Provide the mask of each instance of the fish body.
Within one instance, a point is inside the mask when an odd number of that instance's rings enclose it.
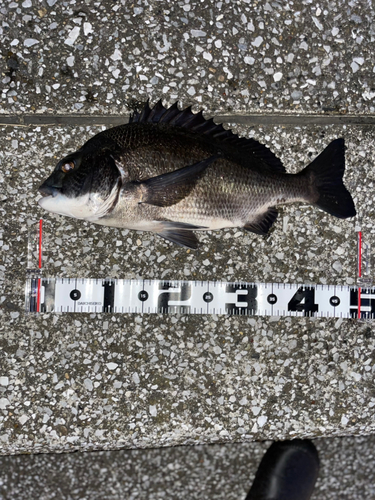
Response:
[[[176,104],[167,109],[159,102],[151,109],[147,103],[141,114],[134,114],[129,123],[103,131],[89,140],[77,151],[63,158],[39,189],[43,196],[39,201],[40,206],[49,211],[103,225],[152,232],[183,246],[197,248],[198,241],[193,230],[214,230],[230,227],[240,227],[259,234],[266,234],[276,219],[278,205],[300,202],[313,204],[333,215],[342,218],[352,217],[356,213],[353,201],[342,181],[345,168],[344,139],[335,140],[309,165],[298,174],[288,174],[279,159],[267,148],[253,139],[240,138],[223,127],[203,118],[202,113],[193,114],[190,108],[180,111]]]

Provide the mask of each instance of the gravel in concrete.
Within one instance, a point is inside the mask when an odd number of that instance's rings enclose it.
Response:
[[[128,1],[81,2],[73,0],[68,3],[48,0],[42,4],[28,0],[3,2],[0,9],[0,34],[2,41],[2,113],[99,113],[109,114],[126,111],[139,99],[144,100],[148,95],[154,101],[164,95],[169,102],[176,100],[198,105],[202,103],[213,112],[253,112],[272,113],[285,112],[348,113],[363,114],[374,113],[374,8],[371,1],[324,0],[320,2],[288,1],[250,2],[181,0],[176,2]]]
[[[7,457],[0,457],[0,495],[3,500],[28,500],[33,497],[42,500],[60,499],[99,500],[148,499],[146,500],[188,498],[194,500],[243,500],[250,488],[260,461],[270,442],[260,443],[240,443],[223,445],[189,446],[160,449],[134,450],[65,454],[53,454]],[[374,452],[375,436],[356,437],[315,439],[314,443],[319,453],[320,469],[312,500],[357,500],[375,498]]]
[[[42,216],[46,219],[45,276],[58,276],[265,281],[312,283],[356,284],[356,236],[354,220],[338,220],[312,207],[294,206],[283,209],[270,235],[264,238],[237,229],[201,234],[199,251],[181,249],[151,234],[103,227],[42,212],[36,204],[36,188],[58,159],[76,148],[97,130],[50,127],[31,129],[3,129],[2,144],[6,159],[1,210],[5,221],[1,247],[5,286],[1,301],[2,383],[0,387],[2,410],[2,453],[14,453],[166,446],[178,444],[361,434],[373,433],[375,399],[373,383],[375,341],[371,325],[361,321],[341,319],[164,315],[68,314],[25,315],[23,309],[28,227]],[[366,128],[310,127],[262,127],[246,132],[266,143],[282,158],[289,171],[299,171],[335,137],[345,137],[348,146],[346,184],[353,193],[366,236],[373,239],[372,210],[367,201],[374,195],[371,169],[372,131]]]

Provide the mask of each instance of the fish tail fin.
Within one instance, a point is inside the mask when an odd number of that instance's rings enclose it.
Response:
[[[318,157],[300,173],[307,176],[311,190],[314,194],[312,203],[319,208],[336,217],[341,218],[347,218],[355,216],[356,212],[352,196],[343,184],[343,177],[345,169],[345,148],[344,139],[336,139],[330,143]]]

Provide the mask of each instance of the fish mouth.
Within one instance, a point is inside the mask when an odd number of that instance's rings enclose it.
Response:
[[[39,188],[38,190],[40,194],[41,194],[43,198],[50,196],[55,197],[60,193],[60,189],[56,188],[57,187],[46,186],[42,184]]]

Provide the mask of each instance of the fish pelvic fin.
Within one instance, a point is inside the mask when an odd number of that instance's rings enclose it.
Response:
[[[189,248],[194,250],[198,248],[198,240],[192,230],[195,229],[206,229],[202,226],[198,226],[190,224],[170,221],[162,221],[158,222],[160,229],[156,234],[171,242],[175,243],[180,246]]]
[[[244,229],[251,232],[261,235],[266,235],[275,221],[278,215],[278,211],[274,207],[270,207],[267,211],[259,215],[257,219],[254,221],[249,222],[245,224]]]
[[[198,180],[203,174],[207,167],[213,163],[218,158],[217,154],[206,159],[191,165],[179,169],[175,171],[157,176],[146,180],[139,183],[141,188],[142,196],[140,203],[145,203],[161,207],[166,207],[177,203],[189,195]]]
[[[302,175],[307,177],[311,188],[311,195],[312,199],[308,200],[319,208],[336,217],[345,219],[357,215],[352,197],[343,182],[343,177],[345,170],[345,148],[344,139],[340,138],[332,141],[316,159],[297,175]]]

